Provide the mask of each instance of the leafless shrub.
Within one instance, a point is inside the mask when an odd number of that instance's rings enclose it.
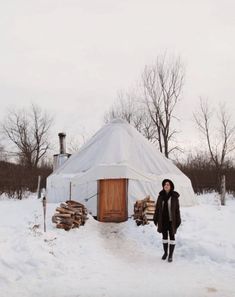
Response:
[[[214,113],[210,107],[208,101],[204,99],[200,98],[200,103],[199,110],[194,114],[194,118],[197,125],[207,143],[209,158],[210,161],[214,166],[216,174],[216,188],[220,193],[221,178],[225,171],[227,166],[230,154],[232,152],[235,150],[235,143],[234,139],[235,135],[235,126],[232,121],[232,117],[231,116],[226,108],[225,104],[220,104],[219,109],[217,113],[217,121],[214,116]]]
[[[17,164],[7,162],[3,161],[0,161],[0,194],[5,193],[8,197],[13,198],[22,199],[28,191],[32,192],[36,192],[37,186],[38,176],[40,175],[42,179],[41,187],[46,187],[46,177],[52,172],[52,168],[49,166],[44,166],[37,168],[29,168],[25,166]]]

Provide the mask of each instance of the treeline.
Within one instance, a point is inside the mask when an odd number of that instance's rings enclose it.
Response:
[[[198,157],[191,158],[187,162],[181,163],[178,162],[176,165],[182,172],[190,178],[195,193],[199,194],[204,192],[208,192],[215,191],[220,192],[220,181],[218,181],[218,171],[213,162],[208,159],[204,158],[201,156],[196,156]],[[235,194],[235,166],[230,162],[226,162],[221,173],[223,175],[225,175],[226,181],[226,190],[227,192]]]
[[[4,193],[10,198],[15,198],[22,199],[24,195],[27,191],[34,192],[37,190],[38,180],[38,176],[41,175],[41,188],[46,188],[46,179],[52,172],[52,167],[49,165],[43,165],[37,168],[28,168],[25,166],[4,161],[0,161],[0,195]],[[199,194],[204,192],[219,191],[221,190],[217,188],[217,172],[215,167],[211,161],[203,159],[203,157],[196,157],[183,163],[178,163],[176,164],[179,169],[190,178],[195,193]],[[235,166],[231,166],[231,162],[227,162],[223,170],[223,173],[226,177],[226,191],[235,195]]]
[[[37,190],[38,180],[38,176],[41,176],[41,188],[46,188],[46,179],[48,175],[52,172],[52,167],[49,165],[43,165],[36,167],[32,167],[30,168],[26,166],[12,163],[4,161],[0,161],[0,195],[4,193],[11,198],[15,198],[22,199],[23,196],[27,191],[34,192]]]

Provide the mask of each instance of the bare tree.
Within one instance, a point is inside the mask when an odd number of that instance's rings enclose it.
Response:
[[[169,143],[177,131],[171,128],[172,124],[172,120],[174,116],[173,112],[177,103],[180,99],[184,82],[184,68],[180,58],[174,58],[170,59],[165,55],[158,58],[155,64],[146,66],[142,75],[142,79],[145,101],[150,117],[156,128],[157,135],[157,139],[160,151],[164,153],[167,158],[168,158],[171,151],[177,148],[176,146],[171,148],[169,147]]]
[[[124,93],[123,91],[119,91],[117,95],[117,97],[116,101],[113,105],[108,112],[105,113],[104,118],[104,122],[107,123],[111,121],[113,119],[119,118],[125,120],[129,123],[133,123],[132,122],[136,112],[136,108],[135,101],[134,97],[132,93]]]
[[[119,118],[126,121],[132,125],[144,136],[149,140],[153,142],[156,140],[156,134],[155,127],[153,124],[152,120],[149,116],[148,111],[145,104],[143,104],[142,100],[138,99],[139,96],[134,92],[126,92],[126,94],[122,91],[118,93],[116,103],[111,107],[109,111],[105,113],[104,118],[105,123],[107,123],[113,119]]]
[[[7,138],[15,144],[19,158],[20,158],[21,164],[31,168],[36,167],[43,158],[49,148],[49,142],[48,135],[52,122],[52,118],[38,106],[32,105],[29,110],[24,109],[22,110],[10,110],[7,115],[2,125],[3,131]]]
[[[231,122],[231,117],[226,108],[225,104],[220,104],[219,108],[219,112],[217,114],[217,118],[219,125],[218,129],[213,121],[214,112],[210,108],[207,100],[200,98],[200,106],[198,112],[194,114],[194,118],[197,125],[199,129],[204,136],[205,137],[210,157],[215,167],[216,171],[218,188],[216,189],[220,191],[220,187],[221,177],[223,173],[224,167],[226,163],[226,159],[228,156],[235,148],[234,138],[235,134],[235,125]]]
[[[68,138],[67,144],[68,142],[67,148],[68,146],[68,152],[73,153],[79,151],[82,146],[86,143],[87,138],[88,137],[84,135],[86,134],[82,134],[78,135],[74,137],[75,136]]]

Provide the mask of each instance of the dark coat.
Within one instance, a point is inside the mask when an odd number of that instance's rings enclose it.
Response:
[[[173,191],[171,193],[171,211],[172,223],[172,227],[174,234],[176,233],[177,229],[180,226],[181,222],[180,209],[179,202],[179,198],[178,200],[179,195],[177,192]],[[163,229],[162,223],[163,203],[163,198],[165,194],[165,192],[163,189],[159,194],[157,201],[154,216],[154,220],[153,218],[154,223],[157,227],[157,231],[160,233],[162,233]]]

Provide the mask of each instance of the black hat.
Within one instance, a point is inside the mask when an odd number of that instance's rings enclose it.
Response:
[[[162,182],[162,186],[163,188],[167,181],[169,183],[171,187],[171,191],[175,190],[174,189],[174,185],[173,182],[169,179],[164,179]]]

